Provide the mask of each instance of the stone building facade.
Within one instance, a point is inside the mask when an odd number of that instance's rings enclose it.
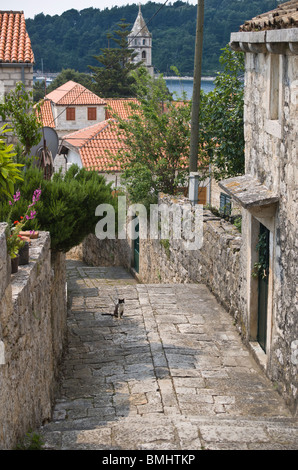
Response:
[[[33,87],[33,74],[34,56],[31,45],[31,42],[26,29],[25,19],[23,11],[14,12],[12,11],[0,11],[0,36],[1,40],[0,55],[0,98],[16,87],[17,82],[22,82],[25,86],[26,91],[32,91]]]
[[[55,128],[59,138],[63,138],[65,135],[98,123],[104,121],[106,112],[105,108],[106,102],[102,99],[80,84],[70,80],[46,95],[45,100],[41,108],[42,117],[42,122]]]
[[[243,244],[240,276],[243,280],[241,290],[245,322],[246,339],[253,347],[257,357],[263,365],[269,377],[276,382],[293,409],[297,407],[298,383],[298,314],[297,277],[298,255],[298,177],[297,156],[298,128],[298,31],[297,13],[298,1],[291,1],[278,7],[274,12],[270,12],[245,23],[239,32],[231,34],[231,48],[245,52],[245,115],[244,120],[246,164],[244,176],[220,182],[220,186],[238,202],[242,208],[242,228]],[[253,278],[256,266],[261,268],[257,276]]]

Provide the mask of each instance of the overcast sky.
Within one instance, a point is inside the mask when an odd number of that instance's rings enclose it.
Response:
[[[42,2],[39,0],[9,0],[7,4],[7,8],[3,8],[3,10],[24,11],[25,18],[34,18],[34,15],[42,12],[49,15],[62,14],[63,12],[73,8],[78,10],[82,10],[86,8],[92,7],[101,9],[110,8],[114,6],[121,6],[129,4],[146,4],[149,0],[50,0]],[[197,4],[197,0],[184,0],[191,4]],[[163,4],[167,0],[154,0],[158,3]],[[168,3],[173,2],[176,0],[169,0]]]

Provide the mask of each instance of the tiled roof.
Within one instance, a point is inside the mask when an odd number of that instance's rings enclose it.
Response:
[[[120,164],[114,162],[107,152],[111,152],[114,156],[119,149],[123,148],[123,144],[119,142],[117,134],[118,130],[114,120],[107,120],[64,136],[62,146],[67,146],[67,144],[76,148],[80,155],[83,166],[87,169],[93,169],[101,172],[114,171],[120,171]]]
[[[278,6],[277,8],[266,13],[259,15],[255,17],[251,20],[247,21],[240,27],[240,31],[257,31],[279,29],[284,29],[298,27],[298,0],[292,0]]]
[[[8,11],[0,11],[0,62],[11,63],[34,63],[34,57],[29,36],[26,29],[25,19],[23,11],[18,12]]]
[[[106,112],[106,119],[114,118],[113,114],[116,113],[119,117],[123,119],[127,119],[132,113],[132,109],[129,103],[133,103],[137,104],[138,103],[137,99],[133,98],[125,98],[127,99],[121,98],[116,99],[112,98],[109,98],[105,99],[107,105]]]
[[[55,122],[52,110],[51,101],[47,99],[45,99],[39,103],[40,105],[40,114],[39,112],[38,114],[36,109],[36,113],[39,119],[40,119],[43,126],[55,128]]]
[[[82,85],[77,83],[73,81],[69,81],[59,87],[55,90],[46,95],[46,98],[51,100],[57,105],[65,105],[63,106],[72,105],[105,105],[105,101],[93,93]]]

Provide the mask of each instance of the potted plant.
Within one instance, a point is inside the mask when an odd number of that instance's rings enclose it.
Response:
[[[15,274],[18,270],[19,262],[19,250],[23,247],[25,243],[22,239],[20,235],[19,235],[15,232],[10,232],[8,229],[6,238],[7,246],[8,253],[11,259],[11,272]]]
[[[20,220],[14,221],[12,225],[10,221],[10,215],[8,221],[8,227],[6,233],[7,250],[12,262],[12,273],[18,272],[19,260],[20,256],[20,251],[26,249],[26,253],[21,254],[24,255],[21,260],[21,264],[25,264],[29,262],[29,238],[22,235],[24,227],[28,220],[34,219],[36,215],[36,211],[32,208],[36,203],[39,199],[41,194],[41,190],[35,190],[32,199],[32,203],[28,207],[25,215],[20,217]],[[15,195],[13,195],[13,202],[9,201],[10,206],[14,206],[20,198],[20,191],[17,191]]]

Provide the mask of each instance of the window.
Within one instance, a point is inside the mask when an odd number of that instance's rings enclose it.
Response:
[[[231,213],[231,197],[228,195],[224,193],[220,193],[220,212],[224,215],[230,215]]]
[[[279,107],[280,85],[280,74],[279,55],[277,54],[271,54],[270,75],[270,80],[269,113],[269,119],[274,120],[279,120]]]
[[[69,106],[66,110],[66,120],[69,121],[75,121],[75,108],[71,108]]]
[[[142,59],[146,59],[146,51],[143,51],[142,54]]]
[[[88,108],[87,111],[88,116],[88,120],[96,120],[97,118],[97,109],[95,108]]]
[[[144,38],[143,40],[143,45],[147,44],[146,43],[146,40]]]

